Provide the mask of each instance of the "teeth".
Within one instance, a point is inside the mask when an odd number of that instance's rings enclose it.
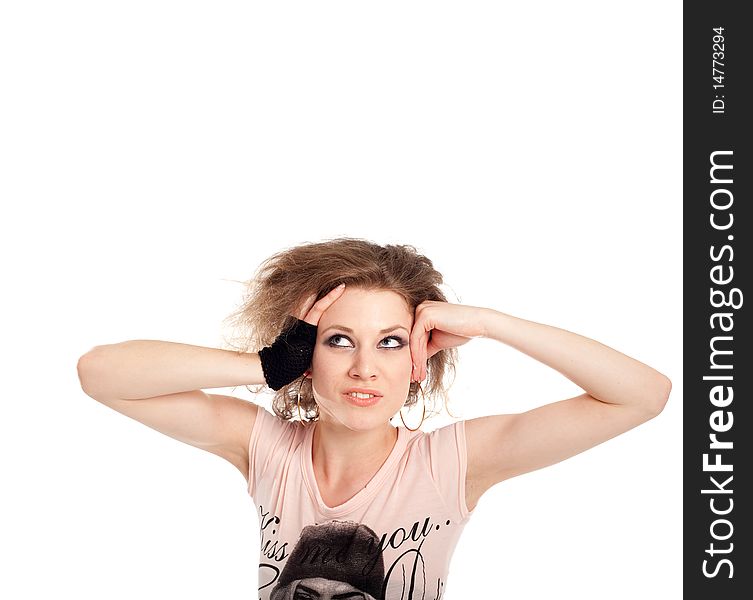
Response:
[[[376,395],[372,394],[366,394],[354,392],[349,393],[353,397],[364,399],[373,397]]]

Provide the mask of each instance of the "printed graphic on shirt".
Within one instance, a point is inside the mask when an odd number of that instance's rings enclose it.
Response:
[[[330,600],[334,598],[347,598],[351,600],[441,600],[445,582],[435,577],[433,582],[429,580],[422,550],[424,544],[431,543],[427,536],[450,523],[434,524],[429,516],[407,528],[399,527],[393,531],[379,535],[365,524],[352,521],[331,520],[324,523],[305,526],[292,548],[288,542],[277,539],[276,534],[281,520],[260,507],[261,545],[262,560],[259,569],[260,598],[272,600]],[[389,551],[390,559],[385,561],[385,551]]]
[[[349,521],[331,521],[318,525],[309,525],[304,528],[271,592],[270,600],[320,600],[334,596],[365,600],[374,600],[382,598],[382,588],[384,584],[384,566],[381,554],[378,550],[379,539],[373,531],[365,525]]]

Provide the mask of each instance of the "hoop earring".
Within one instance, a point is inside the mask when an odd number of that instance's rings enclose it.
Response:
[[[423,423],[425,419],[426,412],[426,408],[425,395],[420,383],[419,381],[418,385],[418,389],[421,393],[422,401],[422,416],[421,421],[416,428],[411,428],[407,426],[403,417],[402,412],[402,406],[400,412],[400,417],[402,422],[406,429],[410,431],[416,431],[420,428]]]
[[[300,402],[301,396],[301,390],[306,378],[305,379],[305,375],[302,379],[297,392],[297,406],[298,410],[299,418],[302,423],[305,422],[302,415],[301,410],[301,406]]]

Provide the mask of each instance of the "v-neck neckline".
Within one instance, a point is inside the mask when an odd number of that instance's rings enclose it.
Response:
[[[403,454],[407,443],[406,432],[403,428],[397,427],[397,438],[391,452],[374,475],[365,486],[345,502],[333,507],[329,506],[323,501],[315,475],[313,467],[313,460],[312,451],[314,426],[307,431],[303,442],[301,454],[301,465],[304,481],[311,496],[317,505],[319,512],[326,517],[336,517],[344,515],[358,508],[372,498],[392,468]]]

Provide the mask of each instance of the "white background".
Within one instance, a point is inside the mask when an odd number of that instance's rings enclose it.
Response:
[[[222,347],[222,319],[236,307],[240,285],[269,254],[296,244],[343,235],[414,245],[433,260],[458,302],[495,309],[592,337],[667,374],[675,385],[665,412],[647,424],[567,461],[501,484],[483,497],[454,554],[445,598],[585,599],[681,598],[682,510],[681,3],[526,2],[199,2],[195,1],[45,2],[4,2],[0,11],[0,189],[3,199],[3,413],[0,423],[3,482],[1,596],[9,598],[150,599],[256,599],[259,524],[242,475],[227,462],[156,432],[91,400],[80,390],[75,363],[92,346],[130,339],[155,339]],[[497,342],[480,338],[462,347],[451,409],[462,418],[517,411],[581,393],[561,374]],[[243,388],[223,391],[266,403]],[[425,429],[450,422],[438,416]]]

